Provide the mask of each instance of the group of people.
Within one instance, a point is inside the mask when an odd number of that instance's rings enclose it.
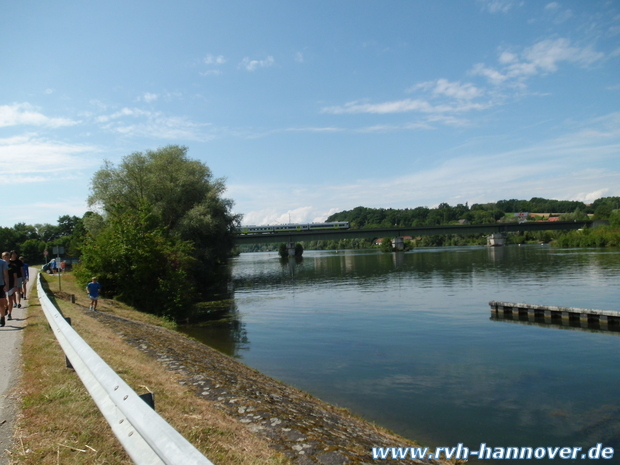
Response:
[[[66,262],[64,261],[57,261],[56,258],[52,258],[50,262],[48,264],[44,265],[43,271],[46,271],[51,274],[55,274],[57,273],[64,272],[66,268]]]
[[[26,299],[27,287],[27,283],[29,279],[29,265],[25,261],[24,256],[20,256],[14,251],[9,252],[3,252],[0,261],[0,327],[5,326],[7,320],[12,320],[12,312],[14,308],[21,308],[21,301]],[[101,286],[96,277],[93,277],[91,281],[86,287],[88,295],[91,300],[90,307],[91,310],[97,310],[97,303]]]
[[[3,252],[0,261],[0,327],[5,326],[6,320],[12,320],[12,310],[15,308],[21,308],[21,303],[22,299],[26,299],[26,286],[29,277],[28,264],[24,262],[24,257],[18,255],[14,250],[10,252]]]

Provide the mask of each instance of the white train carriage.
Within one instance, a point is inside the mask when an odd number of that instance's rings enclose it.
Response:
[[[236,230],[238,234],[271,234],[287,232],[296,232],[320,230],[345,229],[349,229],[350,225],[349,222],[330,222],[328,223],[318,223],[296,224],[268,225],[263,225],[259,226],[255,225],[250,225],[242,226]]]

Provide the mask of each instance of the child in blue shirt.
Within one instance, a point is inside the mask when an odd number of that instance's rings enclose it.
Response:
[[[97,277],[92,277],[92,280],[86,287],[88,295],[91,300],[90,310],[97,311],[97,304],[99,293],[101,286],[97,281]]]

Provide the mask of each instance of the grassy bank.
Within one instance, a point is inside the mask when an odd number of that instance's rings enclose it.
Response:
[[[552,245],[560,247],[620,247],[620,227],[606,226],[592,229],[588,228],[583,230],[567,232],[559,237]]]
[[[10,456],[13,464],[128,464],[132,462],[122,448],[74,371],[65,367],[64,355],[47,322],[33,290],[29,298],[28,323],[24,331],[22,377],[18,390],[22,403],[15,431],[15,445]],[[197,398],[189,388],[179,384],[179,376],[155,363],[140,351],[125,343],[117,333],[84,313],[89,303],[85,290],[78,288],[72,275],[68,273],[61,278],[61,293],[57,276],[44,275],[46,285],[56,296],[51,299],[66,317],[70,317],[74,328],[97,353],[139,394],[149,391],[154,391],[158,413],[208,457],[213,463],[252,464],[275,464],[288,463],[284,457],[270,449],[265,441],[249,432],[242,424],[224,414],[207,401]],[[152,316],[137,312],[116,302],[102,299],[99,310],[137,321],[165,326],[169,324]],[[76,305],[62,298],[75,294]]]

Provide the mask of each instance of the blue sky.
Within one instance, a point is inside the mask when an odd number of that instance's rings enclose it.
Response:
[[[93,173],[107,160],[117,163],[129,153],[175,144],[188,146],[190,157],[207,163],[215,177],[226,177],[227,196],[235,201],[235,212],[245,214],[244,224],[319,221],[331,213],[360,206],[398,208],[537,197],[589,201],[605,196],[620,195],[620,1],[449,0],[367,1],[363,0],[249,1],[71,1],[43,2],[3,2],[0,32],[0,161],[4,176],[4,205],[0,225],[55,223],[60,215],[83,215]]]

